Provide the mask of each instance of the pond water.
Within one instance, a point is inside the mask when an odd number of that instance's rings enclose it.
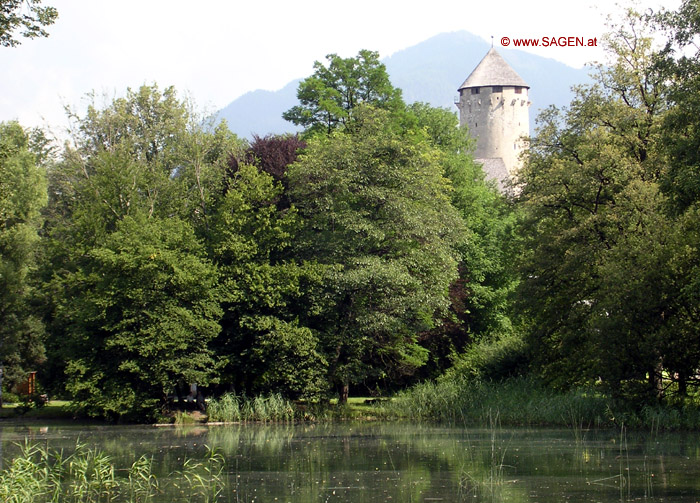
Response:
[[[5,467],[25,439],[69,451],[79,442],[104,449],[120,467],[127,467],[144,452],[153,458],[157,474],[167,483],[182,466],[184,458],[204,458],[208,446],[219,449],[225,458],[227,487],[218,500],[234,502],[434,502],[617,502],[638,501],[692,503],[700,502],[700,434],[676,434],[545,429],[463,429],[401,423],[359,423],[283,425],[240,425],[187,427],[18,425],[0,424],[0,444]],[[162,501],[188,500],[187,495],[162,494]]]

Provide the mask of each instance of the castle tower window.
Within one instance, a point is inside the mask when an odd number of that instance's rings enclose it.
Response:
[[[514,139],[527,135],[529,130],[528,103],[527,97],[529,86],[492,47],[480,62],[458,89],[466,95],[471,94],[471,98],[461,100],[457,105],[459,111],[460,125],[469,125],[476,144],[474,156],[477,161],[488,164],[484,169],[489,173],[488,177],[500,182],[515,175],[520,168],[520,153],[527,147]],[[481,103],[481,89],[485,89],[484,97],[489,99]],[[506,108],[506,97],[512,106]],[[518,100],[522,106],[516,108]]]

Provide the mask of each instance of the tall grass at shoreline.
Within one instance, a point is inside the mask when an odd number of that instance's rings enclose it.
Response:
[[[392,401],[383,406],[388,416],[417,420],[436,421],[453,425],[479,426],[489,424],[489,418],[497,413],[502,425],[521,426],[565,426],[576,430],[599,427],[614,427],[624,424],[633,428],[648,429],[685,430],[700,429],[700,408],[691,404],[680,407],[647,405],[635,410],[594,390],[584,389],[560,391],[549,388],[531,379],[515,378],[499,382],[487,382],[458,377],[432,382],[425,382],[397,394]]]
[[[284,398],[278,393],[271,394],[266,396],[262,395],[251,398],[230,393],[226,393],[217,399],[212,399],[207,406],[208,421],[235,422],[292,422],[298,416],[298,412],[293,402]]]

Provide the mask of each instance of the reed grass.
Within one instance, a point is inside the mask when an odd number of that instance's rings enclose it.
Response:
[[[20,453],[10,461],[8,467],[0,472],[0,502],[9,503],[150,503],[155,497],[170,489],[162,486],[153,471],[152,459],[143,455],[125,469],[119,469],[108,455],[102,451],[79,443],[70,455],[65,455],[65,451],[27,442],[20,446]],[[218,499],[226,484],[223,456],[217,450],[209,449],[203,461],[188,458],[183,461],[182,469],[169,476],[165,480],[172,480],[173,489],[185,495],[188,502],[210,503]]]
[[[544,426],[562,426],[572,428],[580,434],[586,429],[597,427],[618,427],[621,423],[636,429],[687,430],[700,429],[700,409],[697,404],[689,402],[682,405],[649,405],[638,408],[612,399],[592,389],[580,389],[561,391],[552,389],[535,380],[524,378],[514,378],[499,382],[485,382],[452,375],[451,378],[422,383],[397,394],[392,401],[383,405],[386,413],[392,417],[434,421],[457,425],[483,426],[488,424],[490,414],[497,413],[503,425]]]
[[[594,394],[580,391],[565,393],[549,390],[528,379],[513,379],[498,383],[471,381],[461,378],[436,382],[426,382],[398,394],[391,402],[386,405],[387,411],[397,416],[417,420],[433,420],[450,424],[481,425],[489,424],[489,419],[494,413],[498,414],[501,423],[509,425],[576,425],[599,426],[606,423],[607,402]]]
[[[213,449],[207,446],[207,454],[204,461],[200,461],[192,459],[186,459],[183,465],[183,469],[178,473],[177,484],[178,488],[192,500],[201,501],[205,503],[215,502],[224,491],[226,484],[225,472],[224,471],[225,461],[223,456],[218,449]]]
[[[217,399],[213,399],[208,403],[207,412],[209,421],[236,422],[291,422],[300,415],[293,402],[284,398],[278,393],[274,393],[267,396],[263,395],[252,398],[237,395],[233,393],[227,393]]]

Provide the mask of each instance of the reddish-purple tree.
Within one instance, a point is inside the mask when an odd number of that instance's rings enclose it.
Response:
[[[306,143],[296,135],[274,135],[270,134],[263,137],[257,135],[253,135],[253,141],[250,146],[246,151],[242,159],[233,158],[228,162],[232,172],[237,172],[239,163],[255,165],[262,171],[271,175],[275,180],[282,181],[289,165],[296,161],[299,149],[305,148]]]

